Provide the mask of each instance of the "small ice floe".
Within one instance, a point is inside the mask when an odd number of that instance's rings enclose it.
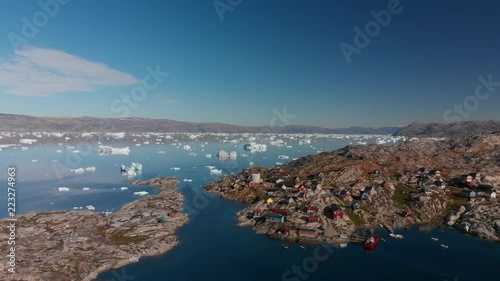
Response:
[[[149,144],[151,143],[148,141],[145,141],[142,143],[146,145]]]
[[[217,158],[218,156],[219,160],[224,160],[228,159],[235,160],[237,159],[237,152],[235,151],[233,151],[229,153],[223,150],[222,150],[217,153]]]
[[[99,145],[98,149],[100,157],[102,155],[129,155],[130,151],[129,147],[120,148],[116,148],[109,146],[107,146]]]
[[[50,161],[53,162],[55,163],[60,161],[56,159]]]
[[[37,163],[39,161],[35,159],[34,159],[30,161],[33,163]]]
[[[85,171],[90,172],[95,172],[96,171],[96,167],[92,166],[85,168]]]
[[[38,141],[35,139],[21,139],[20,138],[19,143],[24,144],[30,144],[30,145]]]
[[[193,157],[197,155],[196,153],[192,152],[191,153],[190,151],[189,156],[192,156]]]
[[[289,156],[285,155],[279,155],[278,158],[281,159],[289,159]]]
[[[174,170],[176,171],[181,169],[180,168],[180,167],[173,167],[169,169]]]
[[[88,187],[83,187],[82,190],[87,191],[91,189]]]
[[[250,142],[252,143],[246,144],[244,146],[244,150],[248,151],[253,154],[253,153],[260,152],[265,152],[267,149],[267,145],[263,144],[258,144],[254,142]]]
[[[299,145],[310,144],[311,142],[311,140],[309,139],[303,139],[305,140],[300,140],[299,143]]]
[[[212,156],[212,154],[205,154],[206,159],[207,158],[211,158]]]
[[[389,236],[393,238],[399,239],[403,239],[403,235],[399,234],[390,233]]]
[[[127,187],[121,187],[120,190],[123,190],[121,191],[126,190],[129,188]]]
[[[88,205],[85,207],[89,210],[95,210],[95,207],[92,205]]]
[[[144,191],[137,191],[139,192],[134,192],[134,195],[138,195],[143,196],[149,194],[148,192]]]
[[[187,151],[191,150],[191,146],[187,145],[184,145],[183,148],[185,150],[189,150]]]
[[[289,145],[287,145],[286,148],[293,148],[293,146]]]
[[[247,154],[240,154],[240,156],[246,158],[250,156]]]
[[[24,151],[30,149],[27,147],[21,147],[21,151],[22,149]]]
[[[204,167],[210,170],[211,169],[215,169],[215,166],[206,166]]]
[[[165,154],[166,152],[163,150],[159,150],[155,153],[161,154]]]
[[[80,210],[84,208],[81,207],[73,207],[73,210]]]
[[[450,247],[448,245],[442,244],[440,246],[445,249],[448,249]]]
[[[58,191],[69,191],[69,188],[67,187],[58,187],[58,189],[57,187]]]
[[[72,152],[76,154],[80,153],[80,151],[78,150],[73,150]]]
[[[143,145],[139,144],[141,143],[136,143],[135,146],[139,146],[138,147]]]
[[[194,180],[185,178],[184,177],[183,182],[191,182]]]
[[[137,174],[141,174],[142,172],[142,164],[141,164],[137,162],[132,162],[131,166],[130,167],[124,166],[126,165],[121,165],[121,173],[124,177],[126,175],[130,178],[137,176]]]
[[[70,171],[78,174],[81,174],[85,172],[85,169],[83,168],[79,168],[75,169],[71,169]]]
[[[249,162],[250,167],[251,166],[254,166],[255,165],[254,162]]]
[[[222,169],[210,169],[210,174],[217,175],[221,175],[222,173]]]
[[[280,162],[275,162],[276,165],[282,165],[284,163]]]
[[[63,151],[61,150],[56,150],[56,153],[63,153]]]
[[[434,237],[431,237],[431,240],[435,241],[439,241],[439,239]]]

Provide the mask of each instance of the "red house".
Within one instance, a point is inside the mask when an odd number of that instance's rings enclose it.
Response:
[[[306,188],[304,186],[300,186],[299,191],[299,192],[303,193],[306,192]]]
[[[308,219],[309,224],[311,222],[319,222],[319,218],[313,215],[314,214],[309,214]]]
[[[304,237],[316,237],[317,235],[316,230],[310,229],[299,229],[298,231],[298,235]]]
[[[344,213],[340,207],[339,205],[335,204],[334,203],[331,207],[331,208],[333,219],[344,219]]]
[[[317,209],[318,208],[311,203],[310,202],[307,206],[307,211],[316,211]]]

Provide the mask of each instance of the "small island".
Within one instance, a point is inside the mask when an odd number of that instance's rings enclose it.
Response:
[[[220,197],[252,204],[237,214],[239,225],[253,227],[256,232],[287,239],[339,244],[365,241],[363,235],[357,235],[359,230],[383,227],[395,238],[402,238],[394,230],[416,224],[429,226],[448,225],[470,235],[493,241],[500,241],[500,204],[496,198],[496,187],[500,182],[500,132],[450,139],[412,139],[392,146],[378,145],[348,146],[333,152],[324,152],[317,155],[302,157],[288,163],[269,168],[252,167],[239,174],[224,177],[218,182],[213,182],[205,186],[206,190],[216,193]]]
[[[7,263],[1,263],[0,268],[8,280],[21,280],[25,281],[34,280],[80,280],[89,281],[95,279],[99,273],[139,261],[142,257],[159,255],[168,251],[178,244],[176,237],[176,231],[188,222],[188,216],[183,211],[184,196],[178,190],[178,179],[164,177],[143,181],[130,181],[135,185],[146,185],[156,187],[160,193],[144,197],[125,205],[118,211],[109,215],[90,211],[68,211],[34,212],[24,214],[17,216],[16,265],[16,274],[7,273]],[[0,240],[7,241],[9,235],[5,228],[0,234]],[[7,253],[7,243],[3,243],[0,247],[0,251]],[[6,226],[6,221],[2,218],[1,223]]]

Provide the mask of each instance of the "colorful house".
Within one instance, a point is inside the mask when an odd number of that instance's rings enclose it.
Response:
[[[316,230],[312,229],[299,229],[298,231],[298,235],[302,237],[304,237],[315,238],[317,235]]]
[[[335,204],[331,205],[330,209],[332,213],[333,219],[344,219],[344,213],[338,204]]]
[[[319,218],[315,216],[313,215],[315,214],[309,214],[308,219],[308,221],[309,223],[314,222],[319,222]]]
[[[271,222],[284,222],[285,218],[285,217],[280,214],[270,213],[268,213],[264,216],[266,221]]]

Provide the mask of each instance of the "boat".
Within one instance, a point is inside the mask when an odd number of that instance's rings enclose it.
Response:
[[[378,245],[380,240],[380,237],[375,235],[372,235],[365,241],[363,245],[364,245],[364,249],[369,251],[373,251]]]
[[[434,237],[432,237],[430,238],[434,241],[439,241],[439,239]]]
[[[299,247],[303,249],[305,249],[307,248],[301,245]]]
[[[439,230],[439,232],[444,233],[444,230]]]
[[[443,248],[448,249],[449,247],[447,245],[441,244],[440,246]]]
[[[284,249],[288,249],[288,245],[283,244],[282,246]]]
[[[399,234],[390,233],[390,235],[389,233],[390,237],[398,239],[403,239],[403,235]]]

